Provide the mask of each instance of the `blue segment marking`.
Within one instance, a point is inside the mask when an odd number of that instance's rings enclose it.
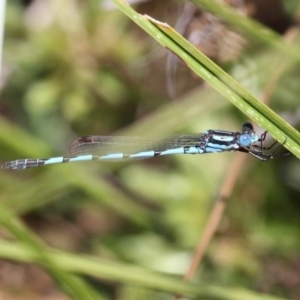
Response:
[[[93,159],[93,155],[81,155],[83,156],[74,157],[69,159],[69,162],[84,161],[88,161]]]
[[[52,164],[63,163],[64,158],[62,157],[52,157],[54,158],[50,158],[46,160],[44,164]]]
[[[172,149],[166,150],[161,152],[160,155],[164,155],[179,154],[183,154],[187,153],[185,152],[183,147],[181,147],[179,148]]]
[[[132,158],[141,158],[146,157],[144,158],[150,157],[154,157],[155,155],[155,151],[143,151],[145,152],[141,152],[134,154],[132,154],[127,157]]]
[[[116,160],[123,159],[124,154],[122,153],[115,153],[111,154],[108,154],[100,157],[101,160]],[[93,157],[92,154],[91,156]]]

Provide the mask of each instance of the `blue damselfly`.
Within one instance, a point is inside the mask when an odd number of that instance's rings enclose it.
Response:
[[[238,151],[250,154],[260,160],[265,161],[289,153],[279,154],[276,153],[281,145],[276,141],[269,147],[264,147],[263,144],[267,135],[267,131],[258,137],[255,132],[251,123],[244,123],[241,132],[237,132],[217,130],[208,130],[202,133],[177,135],[163,138],[132,137],[128,136],[85,136],[78,139],[73,142],[70,147],[71,157],[57,157],[38,159],[20,159],[2,164],[2,169],[25,169],[43,165],[72,162],[95,160],[110,161],[143,159],[166,155],[177,154],[194,154],[217,153],[228,151]],[[271,153],[267,152],[271,149]],[[278,145],[274,148],[277,143]]]

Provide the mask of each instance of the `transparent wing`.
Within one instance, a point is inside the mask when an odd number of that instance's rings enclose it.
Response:
[[[70,151],[71,155],[79,155],[90,154],[99,156],[116,153],[122,153],[130,155],[131,154],[143,151],[150,151],[161,152],[170,149],[175,149],[180,147],[197,145],[204,133],[199,133],[197,134],[186,134],[167,137],[152,137],[154,138],[123,136],[85,136],[78,139],[73,142],[70,147]]]

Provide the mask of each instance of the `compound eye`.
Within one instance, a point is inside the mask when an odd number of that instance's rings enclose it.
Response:
[[[241,136],[240,134],[239,141],[240,145],[244,147],[246,147],[250,145],[251,145],[252,141],[252,139],[250,135],[248,134],[242,134]]]

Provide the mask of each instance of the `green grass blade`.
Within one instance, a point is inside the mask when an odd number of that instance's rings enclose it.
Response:
[[[287,123],[274,112],[255,97],[207,57],[179,34],[166,23],[159,22],[148,16],[141,15],[134,11],[126,2],[119,0],[112,0],[122,12],[123,12],[161,44],[169,49],[181,58],[194,72],[205,80],[231,102],[247,115],[251,119],[271,133],[280,143],[286,143],[283,145],[300,159],[300,133]]]
[[[78,255],[50,249],[45,250],[45,254],[57,265],[63,270],[67,272],[77,273],[102,279],[103,278],[128,284],[162,291],[172,293],[178,293],[186,295],[208,298],[210,299],[235,300],[243,299],[248,300],[280,300],[281,298],[255,293],[242,289],[227,288],[212,286],[201,286],[190,283],[185,283],[175,277],[158,272],[150,271],[139,267],[107,261],[99,258],[88,255]],[[39,263],[39,259],[35,252],[28,248],[16,243],[0,241],[0,256],[4,258],[16,260],[29,263]]]
[[[3,206],[1,206],[0,213],[0,225],[4,228],[17,238],[21,242],[19,246],[24,247],[30,249],[31,253],[35,255],[36,263],[40,264],[44,267],[51,273],[53,277],[62,289],[74,299],[89,299],[93,300],[99,299],[100,295],[97,295],[95,291],[85,283],[82,279],[77,276],[72,274],[61,268],[61,266],[54,261],[51,256],[47,254],[46,247],[32,232],[24,226]]]

